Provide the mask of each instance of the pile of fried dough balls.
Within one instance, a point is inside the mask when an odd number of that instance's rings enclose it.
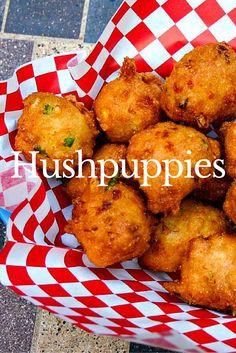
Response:
[[[76,236],[91,262],[100,267],[105,267],[137,257],[141,267],[158,272],[176,273],[178,280],[163,283],[165,289],[191,304],[233,313],[236,313],[236,236],[233,231],[236,220],[236,137],[236,89],[236,52],[224,42],[204,45],[194,49],[180,60],[164,83],[153,73],[137,73],[134,59],[125,58],[119,77],[103,87],[94,103],[91,112],[71,96],[65,98],[57,97],[49,93],[33,93],[24,101],[25,107],[20,118],[15,146],[30,160],[29,151],[37,150],[37,167],[42,169],[42,160],[47,160],[48,170],[52,170],[54,159],[60,159],[60,172],[64,171],[62,161],[70,159],[77,163],[76,150],[82,149],[84,159],[93,157],[96,166],[95,171],[97,178],[89,178],[91,167],[89,163],[84,165],[83,174],[88,177],[71,179],[65,189],[73,201],[73,216],[65,229]],[[99,160],[113,159],[120,165],[120,159],[126,159],[128,163],[127,174],[134,172],[132,160],[185,160],[187,150],[191,150],[189,157],[193,165],[200,159],[207,159],[212,163],[219,158],[225,158],[227,175],[223,178],[201,178],[196,175],[192,178],[179,177],[171,179],[172,187],[162,187],[165,177],[163,173],[156,179],[151,179],[149,187],[141,186],[142,179],[125,178],[118,174],[105,187],[99,186],[100,167]],[[214,140],[206,135],[213,126],[219,137]],[[106,163],[106,175],[112,175],[113,164]],[[213,174],[213,167],[204,168],[204,175]]]

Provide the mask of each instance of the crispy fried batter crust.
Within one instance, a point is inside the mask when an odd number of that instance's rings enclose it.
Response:
[[[177,271],[187,252],[190,240],[199,237],[208,237],[214,234],[226,231],[226,221],[223,212],[213,207],[205,205],[192,199],[188,199],[181,204],[180,211],[175,215],[169,215],[161,219],[154,235],[151,240],[151,245],[150,247],[139,260],[140,266],[155,271],[173,272]]]
[[[236,235],[222,234],[224,235],[215,235],[206,239],[200,238],[192,240],[187,257],[184,258],[181,271],[181,279],[176,282],[164,282],[164,287],[172,294],[178,295],[185,301],[192,305],[198,305],[214,309],[226,311],[236,312]]]
[[[226,196],[228,190],[232,182],[232,179],[228,176],[227,175],[223,178],[211,178],[211,179],[201,183],[198,188],[194,191],[193,195],[198,199],[203,201],[218,202],[223,202]]]
[[[207,159],[212,162],[220,156],[219,143],[208,138],[204,135],[193,128],[175,124],[172,122],[157,123],[154,128],[149,128],[133,136],[128,147],[127,159],[131,170],[133,169],[132,159],[138,159],[140,174],[143,175],[143,166],[140,161],[145,160],[155,159],[159,161],[177,159],[183,164],[184,168],[182,176],[171,180],[172,187],[161,186],[165,183],[165,171],[163,167],[160,177],[148,180],[151,186],[141,186],[148,199],[148,207],[151,212],[155,213],[172,211],[177,212],[179,208],[182,199],[194,190],[198,184],[198,178],[195,174],[193,178],[185,178],[187,171],[187,166],[184,160],[191,159],[193,168],[200,159]],[[176,164],[170,165],[170,171],[172,175],[177,175]],[[201,171],[202,175],[207,175],[213,171],[213,168],[205,168]],[[148,170],[150,174],[154,175],[153,165],[149,164]],[[143,178],[137,179],[141,185],[143,182]],[[191,151],[191,155],[187,155],[187,151]]]
[[[91,179],[81,198],[74,201],[73,218],[65,230],[76,235],[91,262],[98,266],[104,267],[140,256],[148,249],[151,230],[151,218],[146,214],[146,210],[143,202],[139,195],[130,187],[119,183],[109,190],[106,191],[103,187],[98,187],[98,181]]]
[[[225,201],[223,207],[226,214],[236,225],[236,181],[234,181],[230,187],[227,193]]]
[[[47,170],[53,172],[55,168],[53,159],[60,159],[60,171],[63,171],[62,163],[66,159],[72,159],[75,163],[74,168],[77,164],[77,157],[76,150],[82,149],[84,157],[91,157],[93,153],[93,149],[95,144],[95,138],[97,134],[93,113],[87,110],[82,103],[71,102],[71,97],[68,99],[56,96],[50,93],[33,93],[24,100],[24,109],[18,124],[18,130],[15,142],[15,148],[23,153],[27,160],[31,161],[31,156],[30,151],[39,150],[40,152],[37,156],[37,165],[40,169],[42,166],[40,159],[47,159]],[[65,139],[67,139],[67,145],[65,145]]]
[[[132,135],[144,129],[150,125],[154,124],[160,120],[160,97],[162,86],[162,84],[159,78],[150,73],[137,73],[136,70],[135,60],[133,59],[126,58],[120,72],[120,77],[104,86],[94,103],[94,108],[96,116],[102,129],[107,135],[112,142],[128,142]]]
[[[175,64],[173,71],[166,81],[161,98],[161,106],[169,117],[176,121],[183,121],[206,129],[212,122],[236,116],[236,54],[232,48],[226,43],[213,43],[197,47],[189,53],[184,56],[179,62]]]
[[[123,144],[110,144],[108,143],[99,148],[94,154],[93,160],[95,161],[96,175],[98,178],[100,174],[100,167],[97,161],[101,160],[105,160],[112,159],[120,165],[119,159],[126,159],[127,147]],[[66,187],[66,191],[70,198],[74,199],[81,196],[86,187],[88,183],[88,178],[85,176],[90,176],[91,172],[90,164],[86,164],[83,169],[83,174],[85,178],[79,178],[73,177],[68,183]],[[113,165],[111,162],[107,162],[105,167],[105,171],[106,175],[113,175]]]
[[[219,132],[223,135],[225,153],[226,167],[227,172],[232,178],[236,178],[236,121],[232,121],[234,122],[227,122],[223,124]]]

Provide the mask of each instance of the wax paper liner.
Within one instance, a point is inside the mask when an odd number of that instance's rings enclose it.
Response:
[[[92,333],[115,336],[142,343],[184,352],[236,352],[236,321],[233,317],[188,305],[169,295],[162,287],[161,281],[171,279],[165,274],[155,274],[139,268],[136,260],[130,261],[105,269],[96,267],[90,263],[74,237],[64,233],[64,226],[71,213],[71,204],[65,195],[60,181],[52,179],[45,180],[40,173],[38,178],[30,178],[31,165],[22,164],[20,171],[23,178],[17,179],[10,178],[14,173],[13,151],[17,120],[22,110],[22,99],[33,91],[49,91],[59,95],[75,94],[89,107],[103,84],[115,77],[125,55],[135,57],[140,71],[154,71],[163,77],[170,73],[174,60],[178,60],[193,47],[208,42],[225,40],[236,48],[236,0],[148,0],[124,1],[109,23],[94,49],[87,59],[84,52],[44,58],[27,64],[17,69],[12,78],[4,82],[0,82],[0,207],[12,212],[7,228],[8,241],[0,256],[0,280],[6,286],[33,303]]]

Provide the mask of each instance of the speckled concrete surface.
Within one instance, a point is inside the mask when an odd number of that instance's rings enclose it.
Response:
[[[0,81],[9,78],[13,73],[16,68],[17,67],[31,60],[32,53],[33,49],[33,42],[31,41],[14,40],[0,39]]]
[[[59,4],[57,0],[44,1],[46,0],[32,0],[28,1],[16,0],[11,0],[7,20],[5,32],[18,33],[55,37],[72,38],[78,38],[80,33],[81,20],[83,11],[83,1],[65,0],[60,0]]]
[[[1,250],[5,242],[5,233],[6,229],[2,222],[1,221],[0,219],[0,250]]]
[[[32,344],[32,348],[30,353],[53,353],[57,352],[64,353],[129,353],[129,343],[117,339],[93,335],[89,334],[43,310],[41,310],[38,314],[35,326],[34,338]]]
[[[3,16],[5,4],[5,0],[0,0],[0,28],[1,28]]]
[[[91,51],[94,46],[94,44],[85,44],[79,41],[69,40],[53,40],[49,39],[46,43],[45,40],[39,39],[38,38],[35,42],[33,52],[33,59],[34,59],[46,56],[60,53],[77,51],[81,49],[86,49],[88,53]]]
[[[163,349],[157,349],[156,347],[152,347],[144,345],[133,343],[131,343],[129,353],[173,353],[173,351],[167,351]]]
[[[122,2],[124,0],[90,0],[89,7],[87,24],[85,38],[85,42],[96,42],[100,36],[106,25],[117,9]],[[93,20],[96,18],[96,21]]]
[[[36,308],[25,300],[20,298],[9,290],[5,289],[0,283],[0,304],[1,332],[0,349],[0,353],[26,353],[30,352],[31,346],[32,335],[34,328],[34,324],[36,312]]]

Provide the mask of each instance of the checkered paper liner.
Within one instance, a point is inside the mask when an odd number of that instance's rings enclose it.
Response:
[[[12,78],[4,82],[0,82],[0,206],[12,212],[7,228],[8,241],[0,256],[0,279],[3,284],[33,303],[92,333],[116,336],[146,344],[184,352],[210,352],[224,353],[236,351],[236,321],[233,317],[207,310],[190,306],[169,295],[161,285],[162,281],[171,279],[165,274],[155,274],[139,268],[136,260],[125,262],[106,269],[94,267],[82,251],[75,237],[64,233],[64,226],[71,215],[72,207],[64,192],[60,181],[53,179],[46,180],[39,172],[39,177],[34,179],[30,178],[31,165],[26,165],[23,157],[20,169],[21,179],[10,178],[14,173],[13,153],[17,122],[23,107],[22,100],[30,93],[36,91],[48,91],[60,95],[75,94],[90,107],[104,82],[114,78],[125,56],[135,57],[139,71],[153,71],[164,77],[170,73],[174,60],[178,60],[195,46],[208,42],[225,40],[236,49],[236,0],[135,0],[124,1],[109,23],[91,54],[87,58],[84,52],[53,56],[34,61],[17,69]]]
[[[219,41],[225,41],[236,49],[236,4],[234,0],[139,0],[129,0],[123,2],[120,8],[108,24],[91,54],[86,60],[78,65],[76,57],[69,62],[69,69],[77,85],[77,92],[87,105],[91,105],[105,81],[110,81],[121,65],[125,56],[134,57],[139,71],[154,71],[162,77],[168,76],[172,70],[174,61],[179,61],[185,53],[202,44]]]

